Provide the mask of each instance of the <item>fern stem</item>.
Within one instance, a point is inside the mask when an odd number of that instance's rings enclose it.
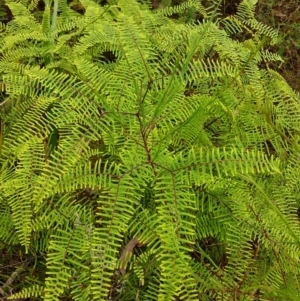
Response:
[[[58,0],[54,0],[54,4],[52,17],[51,28],[51,34],[56,28],[56,24],[58,9]]]

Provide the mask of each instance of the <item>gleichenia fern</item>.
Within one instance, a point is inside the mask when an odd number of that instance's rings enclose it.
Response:
[[[3,251],[26,258],[32,263],[23,271],[21,285],[8,282],[3,286],[9,299],[36,297],[41,300],[202,300],[299,300],[299,222],[297,216],[300,197],[299,168],[300,106],[299,97],[276,72],[269,68],[269,63],[281,60],[279,56],[266,50],[266,44],[276,42],[276,32],[255,20],[254,9],[257,1],[245,0],[239,5],[236,16],[220,19],[218,8],[221,1],[211,1],[207,7],[196,1],[186,1],[178,6],[152,10],[150,1],[117,0],[102,6],[91,0],[81,0],[75,4],[81,8],[79,13],[63,0],[46,1],[41,22],[32,11],[38,1],[5,0],[15,18],[1,29],[0,77],[4,104],[1,108],[0,234]],[[174,13],[182,15],[189,9],[202,15],[204,20],[197,23],[169,18]],[[13,267],[2,272],[1,281],[12,277]]]

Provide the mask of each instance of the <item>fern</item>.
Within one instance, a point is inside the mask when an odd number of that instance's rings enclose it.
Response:
[[[149,1],[110,1],[104,7],[91,0],[80,0],[84,13],[80,14],[63,0],[47,2],[41,22],[31,12],[37,2],[6,0],[15,19],[2,28],[0,68],[1,84],[7,106],[1,107],[2,139],[0,162],[0,236],[6,248],[39,259],[40,265],[35,268],[37,276],[32,276],[27,269],[20,291],[13,291],[9,298],[37,298],[47,301],[64,298],[78,300],[220,300],[297,300],[299,296],[299,224],[297,213],[299,206],[299,97],[270,66],[270,62],[282,61],[279,56],[268,51],[267,44],[276,42],[276,31],[254,20],[255,1],[242,1],[235,16],[222,20],[219,13],[219,0],[207,8],[196,1],[188,1],[179,5],[151,11]],[[182,14],[189,9],[202,15],[204,21],[196,23],[168,18],[174,13]],[[246,31],[248,38],[238,41],[234,37]]]

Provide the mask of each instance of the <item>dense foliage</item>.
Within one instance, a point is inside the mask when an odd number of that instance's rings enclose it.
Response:
[[[6,268],[0,277],[0,294],[10,299],[31,298],[47,300],[298,300],[300,292],[299,246],[300,232],[297,212],[300,200],[300,141],[300,97],[271,66],[283,63],[279,55],[268,50],[268,45],[276,44],[277,32],[255,19],[255,0],[242,0],[235,14],[222,19],[220,14],[221,0],[210,1],[210,5],[192,0],[173,6],[153,5],[152,1],[114,0],[101,5],[91,0],[69,3],[64,0],[46,1],[42,15],[33,13],[38,1],[20,0],[5,0],[14,18],[1,26],[0,36],[1,118],[0,188],[0,229],[1,265],[7,264],[7,258],[17,257],[16,264]]]

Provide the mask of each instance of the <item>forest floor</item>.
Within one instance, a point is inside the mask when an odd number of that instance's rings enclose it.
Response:
[[[280,55],[285,61],[280,70],[277,70],[287,81],[294,89],[300,92],[300,4],[299,0],[259,0],[256,11],[258,20],[278,30],[279,34],[279,40],[277,45],[272,50]]]

